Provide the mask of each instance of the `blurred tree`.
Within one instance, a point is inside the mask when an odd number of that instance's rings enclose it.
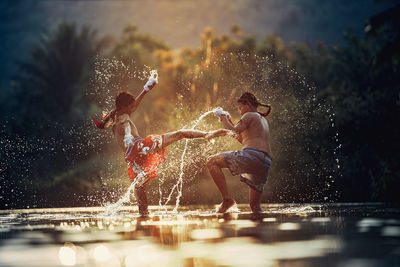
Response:
[[[148,34],[144,34],[139,32],[136,26],[128,25],[124,29],[122,35],[116,44],[113,50],[113,55],[122,60],[125,65],[131,66],[133,65],[137,67],[150,66],[155,66],[155,56],[154,52],[157,50],[169,50],[169,48],[163,41],[156,38]]]
[[[93,65],[95,58],[107,44],[107,39],[97,40],[95,31],[90,30],[88,27],[84,27],[78,33],[75,25],[63,22],[56,29],[56,30],[49,34],[42,37],[38,44],[32,48],[31,57],[30,61],[21,63],[21,71],[18,76],[20,85],[20,105],[26,109],[22,111],[27,120],[56,121],[70,124],[87,119],[87,110],[88,104],[85,100],[85,95],[89,80],[93,72]]]
[[[93,73],[93,65],[95,58],[107,45],[107,38],[97,40],[95,32],[84,26],[78,33],[75,25],[63,22],[55,30],[44,36],[40,40],[32,49],[30,60],[25,62],[20,62],[20,71],[11,87],[13,94],[3,98],[11,101],[2,107],[6,111],[0,115],[7,124],[7,131],[2,131],[2,143],[0,149],[2,155],[6,155],[6,165],[2,172],[2,176],[5,188],[10,187],[18,193],[31,192],[22,198],[17,194],[9,194],[12,199],[7,202],[17,206],[23,203],[30,203],[35,195],[34,191],[38,190],[40,196],[52,183],[54,173],[61,173],[86,157],[92,147],[88,146],[83,147],[82,144],[87,144],[87,134],[78,132],[84,130],[85,124],[88,118],[89,100],[86,96],[88,86]]]

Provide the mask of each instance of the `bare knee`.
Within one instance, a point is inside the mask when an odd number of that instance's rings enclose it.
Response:
[[[217,165],[217,159],[215,155],[211,156],[210,155],[207,159],[206,165],[208,169],[210,169]]]
[[[225,162],[224,155],[220,154],[216,154],[218,155],[213,155],[209,157],[208,157],[206,165],[207,165],[208,169],[213,168],[225,168],[227,167]]]

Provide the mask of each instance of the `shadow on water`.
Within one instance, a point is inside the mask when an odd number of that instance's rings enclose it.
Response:
[[[344,203],[340,204],[263,204],[264,213],[257,217],[251,213],[247,205],[238,205],[239,212],[220,214],[213,211],[216,207],[208,206],[188,206],[180,207],[178,212],[174,212],[172,206],[166,209],[155,206],[151,207],[149,217],[140,217],[137,212],[137,208],[126,206],[115,216],[105,216],[103,207],[14,210],[0,211],[0,266],[338,266],[400,266],[400,208],[392,205],[374,204]]]

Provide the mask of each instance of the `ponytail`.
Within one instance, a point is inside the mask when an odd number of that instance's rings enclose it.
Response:
[[[261,106],[267,107],[268,109],[265,113],[258,112],[261,116],[265,117],[270,113],[272,109],[271,105],[267,104],[264,104],[260,103],[254,95],[255,94],[253,94],[249,92],[246,92],[242,94],[242,95],[238,100],[237,102],[245,104],[248,103],[256,107]]]
[[[108,113],[103,112],[103,116],[101,121],[98,121],[96,118],[92,117],[93,122],[94,122],[97,127],[98,128],[103,130],[104,129],[114,124],[116,116],[116,111],[115,109]]]
[[[269,115],[272,109],[272,106],[269,104],[264,104],[257,102],[258,104],[258,106],[263,106],[268,108],[269,109],[265,112],[264,113],[258,112],[261,116],[265,117]]]

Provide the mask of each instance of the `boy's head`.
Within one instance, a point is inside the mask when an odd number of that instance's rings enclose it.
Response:
[[[242,95],[237,101],[237,106],[241,114],[242,115],[246,113],[247,112],[256,111],[259,104],[258,100],[256,98],[252,93],[246,92],[242,94]]]
[[[114,125],[116,118],[117,115],[126,114],[130,115],[131,114],[135,111],[135,96],[130,93],[125,91],[121,91],[117,96],[115,100],[115,104],[116,108],[112,111],[107,114],[104,115],[102,120],[100,121],[94,118],[92,118],[94,122],[99,129],[104,129],[110,126]]]
[[[263,106],[268,108],[267,112],[262,113],[258,112],[261,116],[265,117],[270,113],[272,109],[271,105],[267,104],[263,104],[259,102],[255,96],[251,93],[250,92],[246,92],[242,94],[242,95],[237,101],[237,106],[241,114],[242,115],[243,115],[247,112],[256,112],[258,106]]]
[[[115,100],[116,110],[119,113],[125,113],[130,114],[134,111],[135,97],[134,95],[126,91],[121,91],[117,96]]]
[[[236,101],[239,103],[244,104],[248,104],[246,103],[253,105],[251,106],[257,107],[259,104],[258,100],[256,98],[253,94],[249,92],[246,92],[241,95],[241,97]]]

